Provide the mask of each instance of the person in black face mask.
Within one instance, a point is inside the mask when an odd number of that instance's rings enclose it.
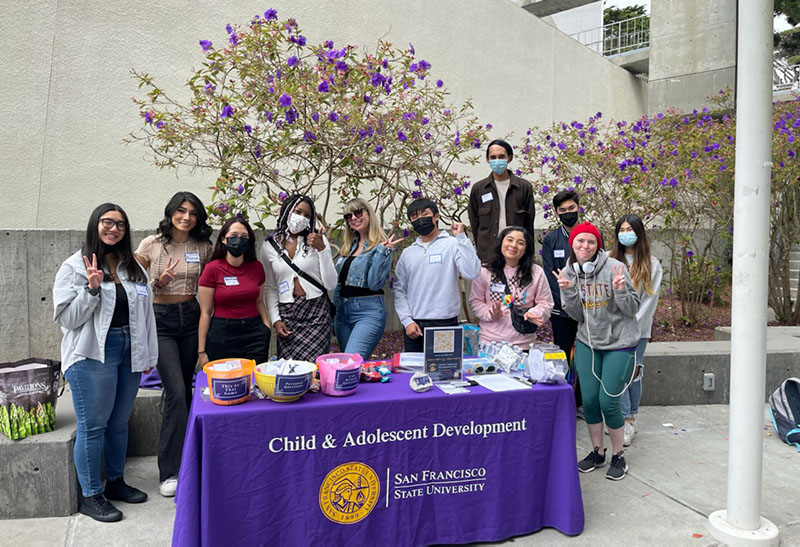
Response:
[[[579,201],[579,195],[573,191],[561,191],[553,197],[553,209],[560,221],[560,225],[547,233],[543,239],[542,248],[542,257],[543,267],[553,296],[554,306],[550,318],[554,341],[566,354],[570,356],[575,342],[578,323],[569,317],[566,312],[562,309],[559,285],[552,272],[565,268],[571,251],[569,243],[569,236],[574,226],[578,223],[580,210]],[[582,403],[578,381],[575,374],[575,397],[577,411],[582,418]]]
[[[210,260],[200,276],[197,296],[201,310],[198,332],[198,360],[200,365],[220,358],[231,357],[252,359],[259,363],[267,361],[271,335],[270,322],[263,299],[265,275],[252,244],[256,237],[246,219],[234,218],[227,221],[221,229]]]
[[[457,325],[461,302],[458,282],[459,274],[467,279],[475,279],[480,273],[481,263],[470,240],[466,235],[464,225],[455,221],[451,227],[453,236],[438,229],[439,213],[437,205],[431,200],[422,198],[414,201],[408,206],[408,216],[414,230],[420,236],[402,253],[395,270],[394,293],[395,309],[405,329],[404,338],[406,352],[423,352],[424,329],[428,327]]]

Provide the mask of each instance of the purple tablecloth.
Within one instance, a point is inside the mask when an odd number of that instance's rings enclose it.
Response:
[[[421,394],[412,392],[405,375],[395,375],[391,383],[361,384],[353,396],[341,398],[312,393],[293,403],[252,400],[237,406],[217,406],[198,395],[208,382],[204,374],[197,375],[198,396],[194,397],[181,465],[173,545],[225,545],[408,545],[494,541],[552,526],[571,536],[583,531],[584,517],[576,460],[574,400],[570,386],[536,386],[530,390],[495,393],[473,386],[470,394],[446,395],[436,388]]]

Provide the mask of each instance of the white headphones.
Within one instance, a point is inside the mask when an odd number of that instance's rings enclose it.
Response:
[[[578,276],[582,273],[587,274],[591,274],[595,271],[596,267],[599,257],[599,252],[594,261],[586,262],[582,266],[576,261],[572,263],[573,269]]]

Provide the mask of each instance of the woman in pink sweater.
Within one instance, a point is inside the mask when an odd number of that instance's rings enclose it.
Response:
[[[520,345],[524,348],[537,339],[534,332],[521,333],[512,325],[511,306],[515,306],[524,316],[525,321],[537,326],[542,326],[549,318],[553,305],[553,299],[543,269],[534,262],[534,242],[531,233],[523,227],[512,226],[504,229],[499,235],[494,254],[489,262],[485,263],[478,278],[473,281],[469,302],[472,309],[480,321],[480,342],[489,342],[494,341]],[[509,306],[507,294],[511,295],[511,302]],[[526,331],[534,330],[529,327]]]

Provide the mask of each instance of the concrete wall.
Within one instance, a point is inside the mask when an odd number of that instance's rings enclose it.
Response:
[[[711,0],[700,2],[693,0],[661,0],[651,3],[649,82],[649,113],[654,114],[672,106],[687,111],[704,106],[704,99],[726,87],[735,88],[736,42],[736,0]]]
[[[507,0],[408,0],[274,1],[264,5],[238,0],[223,3],[201,0],[197,2],[144,0],[124,3],[95,0],[44,0],[34,3],[0,0],[0,49],[4,54],[4,76],[0,81],[0,200],[5,206],[0,229],[82,230],[92,208],[103,201],[115,201],[125,207],[135,228],[153,229],[167,200],[178,189],[190,189],[207,199],[214,174],[161,171],[152,166],[143,147],[123,145],[122,139],[141,124],[138,111],[129,98],[138,92],[129,71],[133,67],[151,74],[168,91],[183,99],[182,87],[192,68],[204,60],[198,40],[225,41],[225,23],[246,23],[257,11],[274,6],[281,17],[295,16],[311,44],[327,40],[373,49],[381,37],[403,48],[412,41],[419,56],[432,63],[435,76],[444,80],[455,104],[471,97],[482,120],[493,124],[498,135],[511,131],[520,137],[530,125],[549,125],[555,120],[583,119],[599,110],[616,119],[637,117],[646,111],[642,82]],[[477,176],[487,172],[485,165],[469,174]]]

